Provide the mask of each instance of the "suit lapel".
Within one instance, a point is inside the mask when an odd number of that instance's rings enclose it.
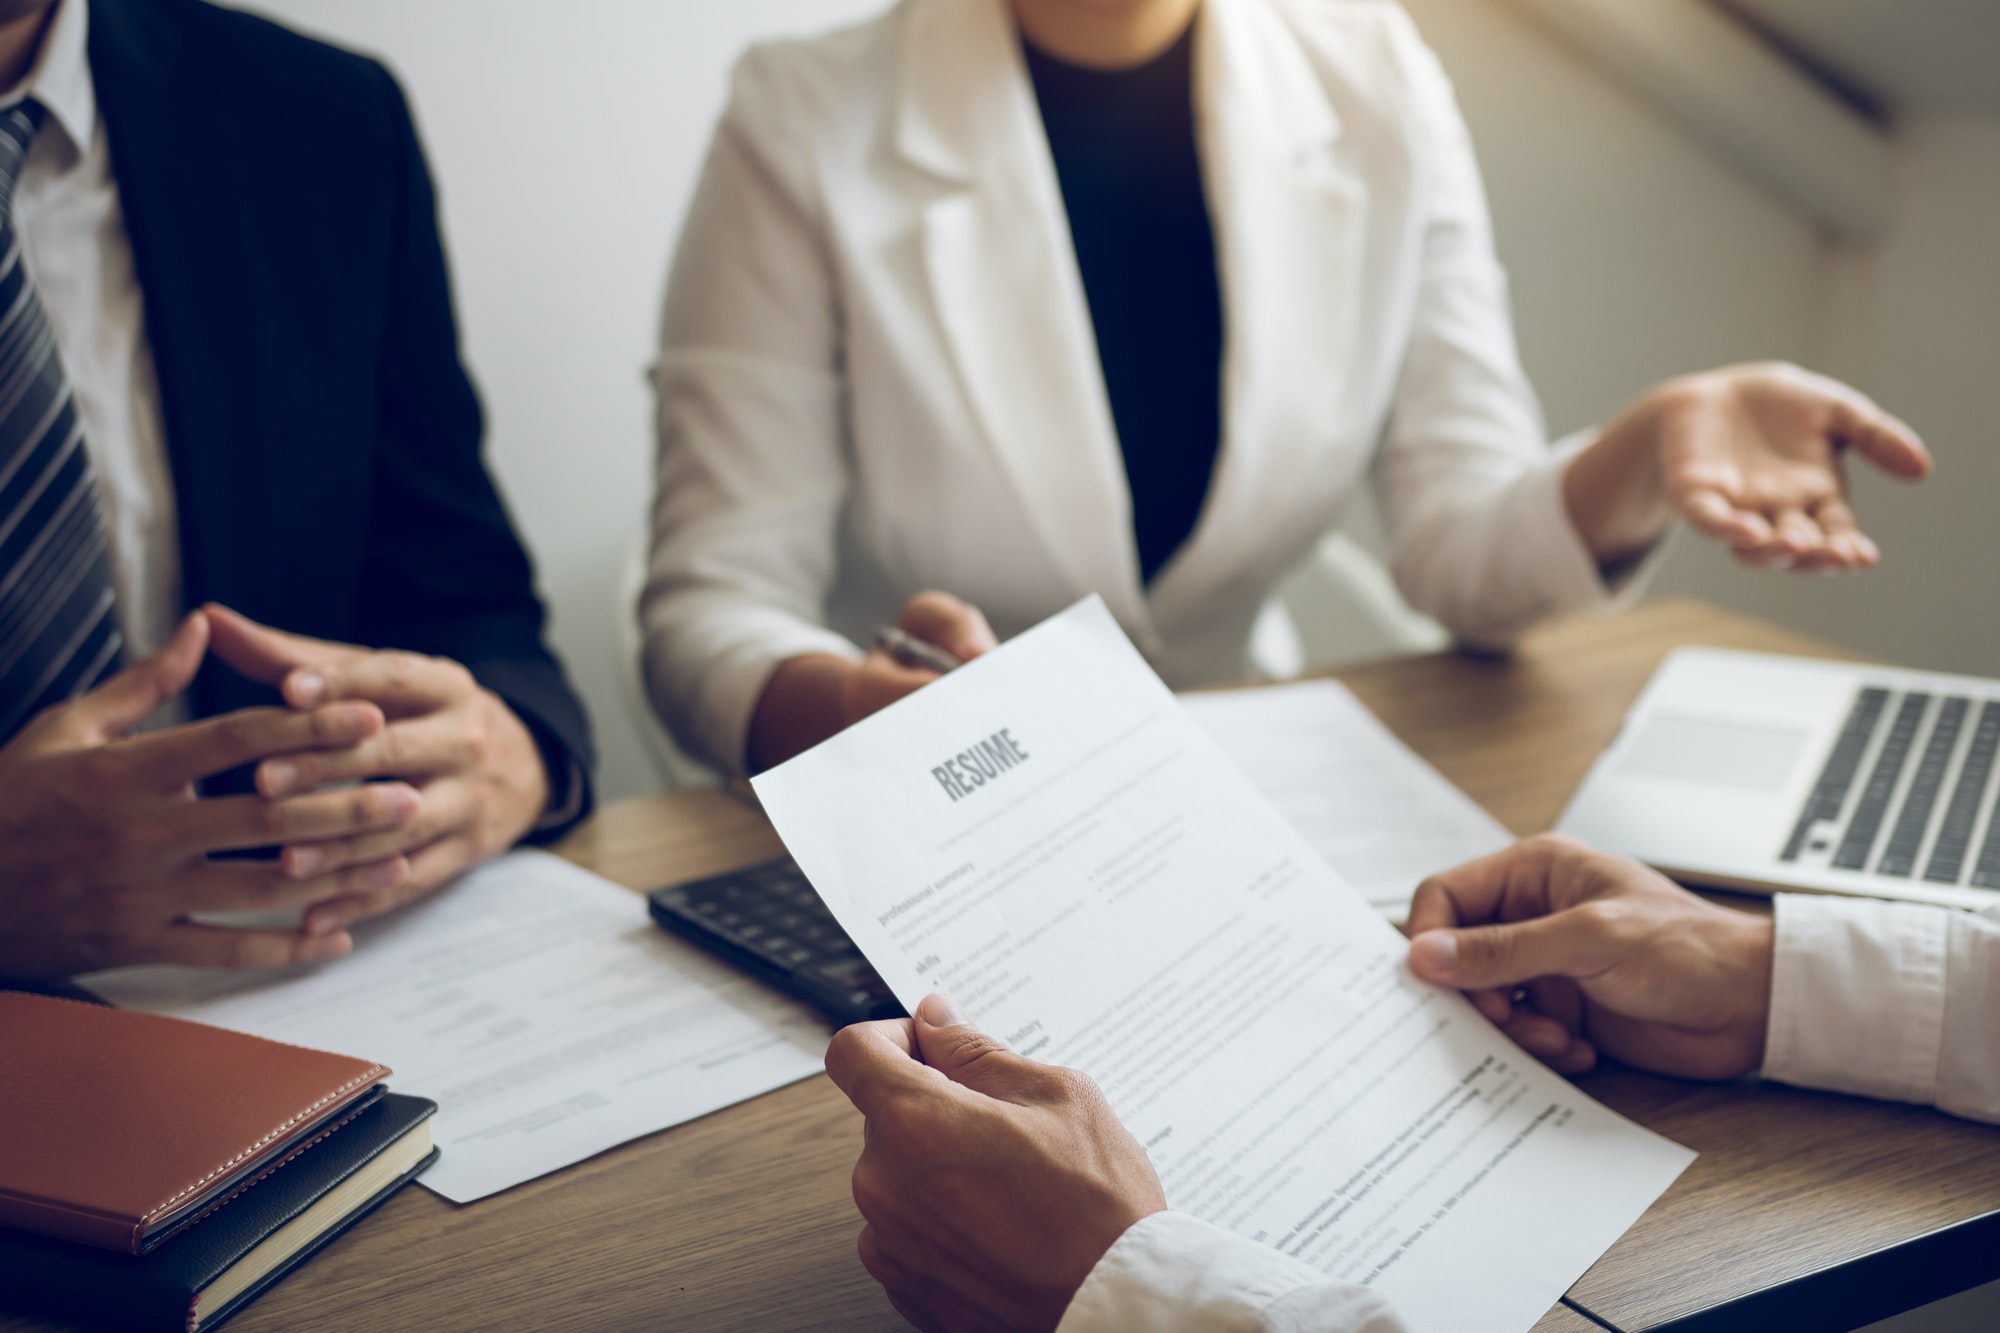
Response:
[[[1162,625],[1199,615],[1218,590],[1270,558],[1284,517],[1299,512],[1302,490],[1324,471],[1329,437],[1340,435],[1342,411],[1352,403],[1366,259],[1367,188],[1341,156],[1341,124],[1295,34],[1264,0],[1207,0],[1200,13],[1195,56],[1198,133],[1224,296],[1223,442],[1208,500],[1190,541],[1154,584],[1154,610]]]
[[[896,135],[899,154],[940,182],[940,193],[922,212],[924,267],[938,319],[982,431],[1035,528],[1079,592],[1098,591],[1121,622],[1142,641],[1152,637],[1131,527],[1130,496],[1053,161],[1010,21],[999,0],[917,0],[908,14]]]
[[[282,539],[265,498],[282,451],[264,436],[262,360],[253,264],[254,240],[245,217],[246,196],[231,120],[208,101],[196,75],[186,69],[181,39],[158,0],[90,0],[90,65],[144,300],[147,331],[156,369],[179,516],[185,598],[190,605],[214,598],[266,616],[285,590],[265,587],[273,543]]]

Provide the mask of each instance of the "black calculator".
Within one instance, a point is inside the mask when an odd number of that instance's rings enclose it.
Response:
[[[649,911],[659,925],[702,946],[791,995],[813,1005],[841,1024],[905,1016],[906,1011],[839,925],[795,862],[788,857],[696,882],[657,889],[648,895]]]

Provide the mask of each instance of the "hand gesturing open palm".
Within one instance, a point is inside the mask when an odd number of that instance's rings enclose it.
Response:
[[[1819,571],[1855,570],[1874,566],[1881,553],[1861,529],[1848,499],[1843,455],[1854,451],[1891,476],[1914,480],[1929,473],[1931,457],[1911,429],[1847,386],[1789,365],[1760,365],[1735,368],[1700,378],[1700,388],[1662,423],[1661,456],[1666,493],[1674,507],[1700,532],[1726,543],[1747,563]]]

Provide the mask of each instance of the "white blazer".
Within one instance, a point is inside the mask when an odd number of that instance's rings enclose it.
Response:
[[[1399,5],[1368,0],[1204,0],[1194,44],[1196,120],[1224,298],[1223,439],[1206,506],[1190,539],[1148,589],[1140,580],[1126,479],[1053,162],[1005,0],[904,0],[876,19],[829,36],[754,47],[740,62],[670,274],[657,367],[659,455],[649,582],[640,602],[649,692],[680,743],[727,771],[741,772],[749,718],[774,667],[809,651],[849,654],[914,591],[941,587],[981,606],[1003,639],[1094,590],[1172,686],[1193,686],[1251,674],[1250,632],[1276,586],[1335,524],[1365,482],[1379,497],[1398,584],[1412,603],[1471,640],[1501,642],[1542,616],[1600,603],[1608,594],[1559,500],[1559,465],[1520,367],[1474,154],[1446,78]]]

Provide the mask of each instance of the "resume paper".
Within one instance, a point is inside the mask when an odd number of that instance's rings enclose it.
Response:
[[[1413,890],[1425,877],[1512,844],[1511,833],[1398,739],[1344,686],[1330,679],[1249,689],[1197,692],[1179,696],[1190,715],[1324,860],[1380,911],[1397,921],[1407,915]]]
[[[1419,984],[1403,966],[1405,942],[1223,755],[1142,660],[1094,597],[759,778],[753,784],[790,850],[832,910],[907,1007],[940,990],[1022,1054],[1089,1072],[1154,1161],[1171,1206],[1278,1248],[1340,1279],[1378,1289],[1417,1333],[1523,1333],[1690,1163],[1694,1154],[1612,1113],[1505,1040],[1458,995]]]
[[[121,969],[81,979],[90,989],[122,1007],[165,1013],[303,1046],[362,1056],[392,1067],[392,1087],[439,1102],[433,1133],[442,1155],[420,1180],[447,1200],[468,1203],[616,1146],[820,1072],[828,1036],[812,1012],[650,923],[641,897],[545,852],[517,851],[390,915],[355,925],[352,955],[308,970],[248,973],[169,967]]]

